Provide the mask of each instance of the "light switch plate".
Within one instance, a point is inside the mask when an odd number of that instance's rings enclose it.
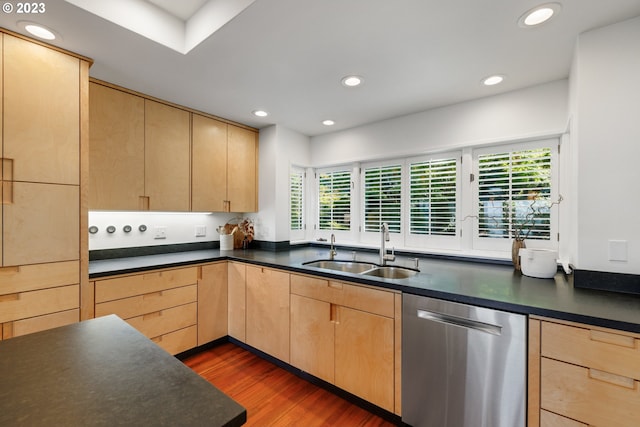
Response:
[[[155,227],[154,228],[154,239],[166,239],[167,235],[167,227],[165,226],[157,226]]]
[[[197,225],[199,226],[195,226],[195,237],[206,237],[206,226],[202,225]]]
[[[628,261],[628,242],[625,240],[609,240],[608,245],[609,243],[609,261]]]

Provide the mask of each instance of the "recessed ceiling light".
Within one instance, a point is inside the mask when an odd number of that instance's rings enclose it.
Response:
[[[332,126],[336,123],[332,120],[324,120],[322,123],[323,125],[328,126]]]
[[[342,78],[341,81],[342,85],[348,87],[355,87],[361,85],[363,81],[362,77],[354,75],[350,75]]]
[[[504,76],[502,75],[493,75],[483,79],[482,82],[485,86],[491,86],[496,85],[504,81]]]
[[[251,113],[258,117],[264,117],[268,116],[268,113],[266,111],[262,110],[255,110]]]
[[[550,20],[550,19],[560,11],[561,7],[560,3],[546,3],[548,4],[543,4],[531,9],[526,12],[519,18],[518,22],[519,26],[524,28],[528,28],[539,25]]]
[[[41,39],[48,40],[52,40],[56,39],[56,33],[52,30],[40,24],[33,23],[33,22],[22,21],[17,24],[32,35]]]

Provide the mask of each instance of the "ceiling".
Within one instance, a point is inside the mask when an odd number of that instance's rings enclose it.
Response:
[[[582,32],[640,15],[640,0],[560,0],[562,11],[549,22],[537,28],[523,29],[516,24],[522,13],[545,1],[525,0],[255,0],[236,16],[185,54],[148,39],[63,0],[46,2],[46,13],[36,15],[0,14],[0,26],[24,34],[17,21],[28,20],[48,26],[61,36],[53,44],[94,59],[91,76],[156,97],[258,128],[276,124],[313,136],[429,109],[565,78],[569,73],[576,37]],[[171,13],[185,24],[209,3],[225,0],[143,0]],[[355,89],[342,86],[339,80],[350,73],[364,77],[364,83]],[[506,75],[505,81],[498,86],[485,87],[480,83],[482,78],[492,74]],[[251,112],[258,109],[269,111],[269,117],[254,117]],[[112,5],[144,1],[138,0],[110,0]],[[327,127],[320,123],[326,119],[335,120],[335,126]],[[147,23],[144,17],[128,16],[133,20]]]

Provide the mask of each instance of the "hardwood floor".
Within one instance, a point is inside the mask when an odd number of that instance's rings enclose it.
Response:
[[[271,363],[232,343],[226,343],[187,358],[183,362],[197,373],[242,405],[247,409],[247,426],[302,426],[306,427],[321,426],[393,426],[394,424],[383,419]]]

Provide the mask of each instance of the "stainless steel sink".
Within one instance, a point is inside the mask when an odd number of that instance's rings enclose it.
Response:
[[[378,277],[388,279],[404,279],[409,278],[417,274],[419,271],[407,268],[392,266],[378,266],[378,267],[365,271],[361,274],[365,275]]]
[[[367,271],[377,267],[377,265],[372,263],[353,261],[329,260],[317,260],[304,263],[305,266],[326,269],[359,274]]]

